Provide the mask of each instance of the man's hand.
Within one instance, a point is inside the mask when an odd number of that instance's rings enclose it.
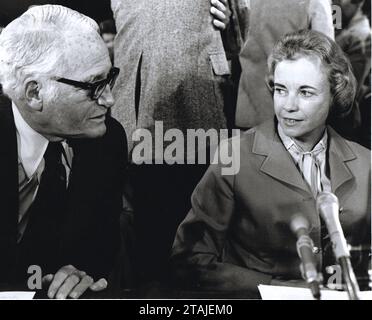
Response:
[[[227,27],[229,23],[231,15],[231,12],[229,7],[228,0],[211,0],[211,7],[210,12],[213,17],[213,24],[217,29],[221,30],[225,30]]]
[[[83,271],[78,270],[73,265],[69,265],[61,268],[55,275],[51,274],[45,275],[42,280],[44,285],[49,285],[48,294],[47,292],[49,298],[64,299],[68,297],[75,299],[79,298],[87,289],[94,291],[99,291],[104,290],[107,286],[107,281],[103,278],[102,278],[96,282],[94,282],[93,278],[89,276]]]

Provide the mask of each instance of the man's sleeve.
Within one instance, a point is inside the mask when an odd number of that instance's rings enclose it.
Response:
[[[251,6],[250,0],[228,0],[231,12],[230,22],[225,30],[221,32],[226,53],[228,60],[235,56],[239,55],[245,44],[247,40],[248,36],[249,22]]]

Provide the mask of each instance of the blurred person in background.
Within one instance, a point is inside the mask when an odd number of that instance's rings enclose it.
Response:
[[[232,57],[237,57],[246,39],[249,19],[249,0],[222,0],[200,1],[196,0],[174,1],[142,0],[112,0],[111,4],[117,31],[114,47],[115,63],[122,69],[113,92],[117,102],[112,110],[113,116],[120,121],[126,130],[131,150],[139,142],[133,141],[132,136],[136,129],[145,129],[150,132],[152,145],[147,148],[145,157],[148,164],[138,164],[133,157],[132,175],[134,218],[137,246],[135,251],[137,258],[136,270],[142,283],[167,278],[168,274],[167,263],[176,228],[189,210],[189,199],[192,191],[207,167],[206,163],[198,164],[197,154],[210,152],[199,145],[200,150],[194,149],[177,157],[177,163],[172,165],[165,162],[163,158],[165,148],[169,145],[170,140],[161,145],[155,143],[155,121],[161,122],[164,133],[169,129],[179,129],[185,136],[188,129],[218,130],[228,128],[228,117],[234,104],[232,97],[234,91],[231,62]],[[187,164],[188,159],[196,159],[196,164]]]
[[[116,34],[116,30],[115,23],[112,19],[108,19],[99,23],[100,32],[103,39],[109,51],[110,57],[112,64],[114,64],[114,39]]]
[[[370,96],[371,90],[370,85],[371,57],[371,31],[370,22],[367,15],[362,10],[365,4],[365,0],[333,0],[334,4],[340,6],[342,11],[342,28],[336,32],[336,41],[340,46],[350,60],[354,74],[358,82],[356,100],[352,112],[345,118],[333,124],[338,132],[348,138],[358,142],[369,148],[370,148],[371,135],[370,130],[371,126],[370,111],[371,107],[370,102]]]

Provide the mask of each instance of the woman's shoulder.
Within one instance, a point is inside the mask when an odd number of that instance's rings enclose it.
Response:
[[[251,151],[256,148],[262,149],[263,145],[267,147],[272,144],[272,143],[275,138],[276,133],[275,126],[276,124],[274,119],[269,119],[252,128],[245,131],[241,132],[240,137],[240,144],[246,148]]]
[[[358,143],[347,139],[338,134],[334,129],[327,131],[331,134],[331,138],[338,141],[339,144],[341,144],[341,150],[344,152],[350,153],[347,151],[351,151],[351,154],[361,161],[366,162],[370,165],[371,159],[371,151],[367,148],[359,144]]]
[[[364,159],[368,161],[369,163],[371,160],[371,150],[355,142],[345,139],[344,139],[346,143],[355,154],[356,156]]]

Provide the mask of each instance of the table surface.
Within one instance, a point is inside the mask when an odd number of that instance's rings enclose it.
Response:
[[[132,289],[116,289],[109,288],[101,292],[96,292],[88,291],[80,298],[87,299],[260,299],[258,292],[240,291],[228,292],[220,291],[182,290],[163,287],[155,284],[144,287]],[[19,285],[0,284],[0,291],[30,291]],[[47,289],[36,290],[36,293],[33,299],[47,299]]]
[[[176,289],[163,286],[158,283],[153,283],[137,288],[124,289],[120,288],[109,288],[100,292],[96,292],[88,291],[82,295],[81,299],[261,299],[259,292],[245,291],[231,291],[233,292],[206,290],[188,290]],[[0,284],[0,291],[30,291],[19,285]],[[37,290],[34,299],[48,299],[46,289]],[[361,288],[361,290],[368,290],[368,288]]]

